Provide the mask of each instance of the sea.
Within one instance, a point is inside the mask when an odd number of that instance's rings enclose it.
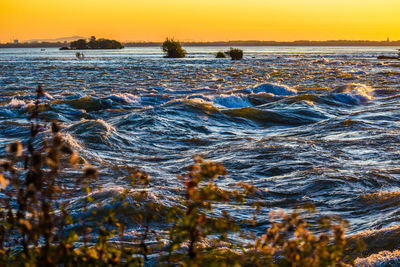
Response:
[[[320,214],[341,216],[349,222],[348,236],[372,231],[384,234],[396,228],[400,220],[400,60],[377,60],[378,55],[396,56],[397,52],[394,47],[238,47],[244,50],[244,59],[236,61],[214,58],[217,51],[226,51],[229,47],[186,47],[188,57],[181,59],[166,59],[159,47],[139,48],[127,48],[120,50],[83,50],[84,59],[78,59],[73,51],[60,51],[54,48],[38,49],[0,49],[0,152],[4,155],[7,144],[16,140],[26,143],[29,138],[30,124],[27,110],[34,104],[36,87],[41,84],[46,93],[42,101],[48,104],[44,112],[48,120],[57,120],[61,126],[64,139],[87,162],[99,170],[98,189],[92,192],[94,208],[107,209],[115,196],[131,185],[122,169],[125,165],[137,167],[149,173],[151,180],[148,191],[152,201],[166,207],[174,205],[181,200],[184,186],[177,176],[186,172],[195,155],[202,155],[208,160],[222,163],[228,171],[228,176],[215,180],[220,187],[227,188],[240,181],[255,186],[259,191],[240,207],[216,206],[220,210],[229,209],[233,217],[241,220],[250,218],[253,203],[257,200],[264,204],[258,216],[257,228],[261,233],[269,224],[269,212],[278,210],[291,211],[297,205],[314,204]],[[77,214],[82,212],[79,200],[84,194],[78,190],[71,196],[70,211]],[[67,168],[65,172],[73,176],[80,172]],[[153,226],[162,230],[164,226],[160,223]]]

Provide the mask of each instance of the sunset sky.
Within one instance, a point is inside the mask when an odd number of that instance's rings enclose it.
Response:
[[[123,41],[161,41],[168,35],[184,41],[229,40],[270,40],[287,41],[296,40],[359,39],[382,40],[388,37],[393,40],[400,40],[400,0],[229,0],[144,0],[140,1],[132,0],[0,0],[0,42],[7,42],[14,39],[24,40],[66,37],[75,35],[84,36],[95,35],[99,37],[113,38]]]

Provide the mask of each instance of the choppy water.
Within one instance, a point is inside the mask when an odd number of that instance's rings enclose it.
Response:
[[[226,59],[215,59],[214,54],[221,48],[187,48],[189,53],[186,59],[163,59],[160,48],[129,48],[119,51],[85,51],[86,60],[76,60],[74,51],[59,51],[55,49],[0,49],[0,144],[2,153],[6,144],[15,139],[27,140],[29,131],[26,109],[32,102],[37,84],[42,84],[48,94],[46,101],[51,103],[46,116],[59,120],[63,126],[63,135],[82,156],[100,169],[103,192],[96,195],[94,204],[101,208],[109,202],[121,188],[127,187],[128,182],[115,167],[125,165],[140,166],[152,176],[151,190],[154,200],[163,205],[174,203],[182,187],[176,176],[191,162],[191,155],[203,153],[210,159],[223,163],[230,175],[218,183],[223,187],[242,180],[264,190],[261,197],[267,205],[260,215],[260,229],[267,225],[269,210],[280,208],[288,209],[297,203],[314,203],[322,213],[337,214],[350,221],[353,233],[395,225],[400,219],[400,135],[400,61],[376,61],[376,55],[396,53],[393,48],[347,47],[244,47],[245,59],[237,62]],[[246,205],[232,212],[239,218],[247,218],[249,209]],[[79,204],[70,207],[79,212]]]

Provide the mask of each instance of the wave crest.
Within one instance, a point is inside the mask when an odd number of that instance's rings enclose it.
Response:
[[[297,95],[297,90],[294,89],[289,87],[289,86],[271,83],[264,83],[253,87],[252,92],[254,94],[262,93],[266,93],[271,94],[275,96],[290,96]]]
[[[363,84],[359,84],[351,83],[350,84],[346,84],[338,87],[331,92],[332,97],[336,100],[343,103],[357,105],[361,104],[365,104],[369,102],[374,99],[373,89],[369,86]]]

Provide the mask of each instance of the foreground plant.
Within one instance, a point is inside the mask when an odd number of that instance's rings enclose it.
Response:
[[[169,233],[170,237],[168,263],[174,263],[185,262],[190,265],[197,264],[208,258],[206,253],[214,249],[223,242],[227,245],[228,233],[237,232],[240,228],[229,215],[228,211],[223,211],[221,216],[214,216],[209,213],[213,211],[213,203],[226,203],[231,202],[233,196],[237,200],[241,200],[245,192],[231,191],[223,190],[216,185],[214,180],[222,177],[227,174],[225,168],[219,163],[209,162],[205,161],[200,157],[195,157],[195,164],[191,165],[188,173],[178,177],[185,184],[185,195],[182,201],[182,206],[176,206],[170,211],[169,220],[173,223]],[[210,246],[202,246],[202,241],[206,241],[210,244],[215,244]],[[186,251],[182,250],[182,246],[187,246]]]
[[[8,156],[0,165],[0,183],[2,187],[0,201],[0,266],[8,266],[52,266],[61,264],[67,266],[72,266],[76,264],[119,264],[123,258],[123,264],[138,264],[143,262],[143,257],[133,256],[141,254],[141,250],[127,247],[119,248],[110,244],[108,240],[115,235],[119,226],[118,220],[113,217],[112,211],[100,221],[98,229],[87,228],[84,232],[77,232],[73,230],[75,223],[82,223],[83,218],[73,218],[67,210],[67,201],[61,201],[70,197],[61,172],[64,167],[78,167],[80,161],[79,157],[62,138],[59,125],[53,121],[51,125],[51,137],[47,138],[44,132],[46,125],[41,123],[39,111],[41,106],[40,99],[45,93],[40,85],[36,92],[36,102],[29,118],[31,125],[30,138],[25,145],[15,141],[7,147]],[[80,188],[86,196],[86,203],[90,202],[91,185],[97,178],[97,170],[89,166],[82,168],[82,175],[73,178],[76,188]],[[95,235],[97,241],[89,243],[88,238]]]
[[[257,238],[252,231],[241,229],[241,225],[250,223],[257,224],[256,219],[238,222],[229,215],[229,210],[220,210],[216,216],[214,205],[220,203],[235,203],[239,205],[245,202],[247,197],[259,193],[253,186],[243,183],[236,184],[235,189],[225,190],[217,186],[216,180],[221,179],[228,173],[221,164],[204,160],[200,157],[195,157],[195,164],[191,165],[188,173],[178,177],[185,184],[185,195],[182,201],[182,205],[177,205],[172,211],[169,218],[173,223],[169,231],[170,240],[167,259],[169,264],[183,264],[189,266],[204,266],[213,265],[238,266],[242,265],[257,266],[302,266],[306,267],[331,266],[344,266],[347,260],[344,254],[344,250],[347,242],[344,235],[344,228],[345,222],[339,218],[331,216],[316,216],[312,210],[307,210],[302,213],[294,212],[288,215],[282,212],[276,213],[271,213],[271,225],[263,236]],[[247,244],[240,242],[232,242],[235,235],[245,237],[253,236],[254,241]],[[316,224],[311,224],[304,218],[311,215],[316,220]],[[255,211],[260,209],[262,204],[256,201],[253,205]],[[320,234],[315,234],[316,230]]]
[[[306,267],[333,266],[346,266],[351,260],[346,257],[344,252],[347,242],[344,229],[345,222],[339,218],[331,216],[313,216],[316,220],[316,224],[311,224],[304,218],[315,213],[312,211],[307,210],[303,214],[296,212],[287,215],[283,212],[271,213],[271,226],[267,229],[265,234],[256,240],[251,250],[249,246],[249,255],[251,255],[252,263],[259,266],[302,266]],[[320,234],[315,234],[316,230]]]

